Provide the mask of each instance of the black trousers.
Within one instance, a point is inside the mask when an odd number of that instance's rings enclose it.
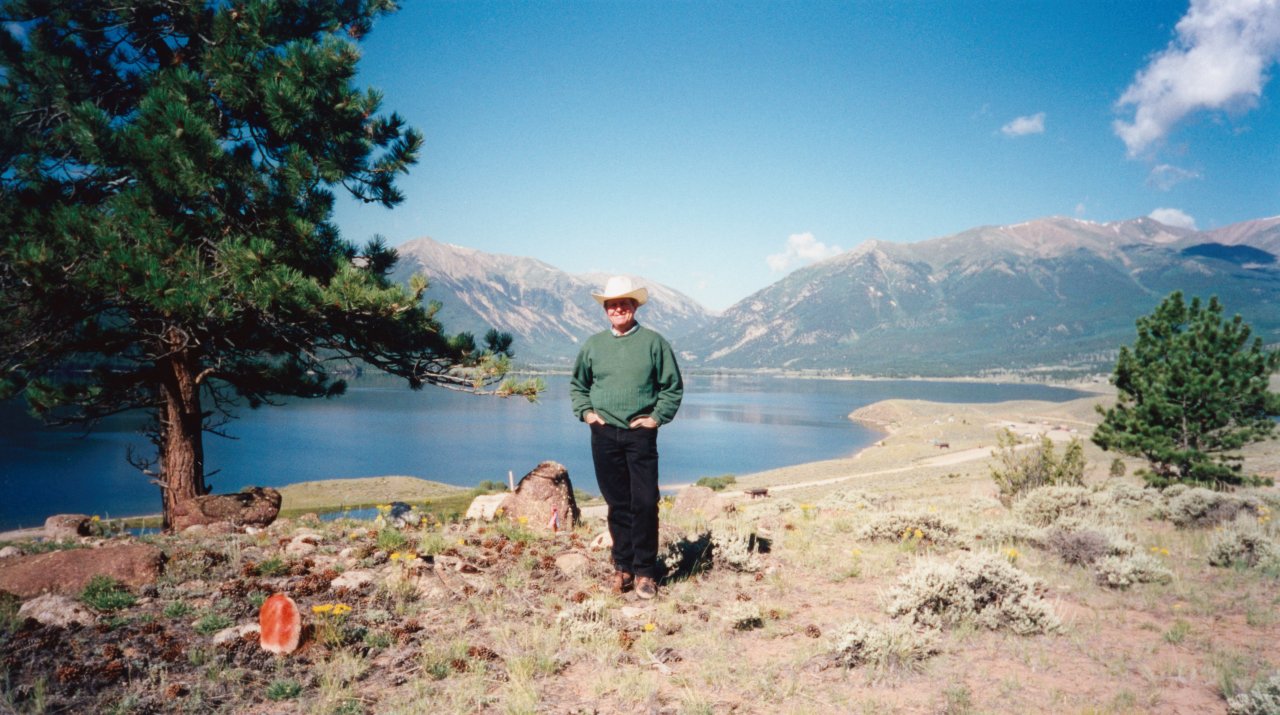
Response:
[[[598,485],[608,507],[608,526],[613,543],[612,558],[616,569],[641,576],[658,578],[656,563],[658,543],[658,472],[657,429],[622,429],[608,425],[591,425],[592,454]]]

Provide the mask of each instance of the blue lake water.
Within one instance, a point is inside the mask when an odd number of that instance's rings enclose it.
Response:
[[[431,388],[415,392],[388,378],[366,378],[350,382],[347,395],[333,400],[301,400],[282,406],[240,411],[238,419],[223,427],[234,439],[206,435],[206,466],[214,492],[233,492],[250,485],[273,486],[330,478],[405,475],[469,487],[485,479],[506,481],[509,470],[518,479],[543,459],[565,464],[576,487],[595,494],[587,428],[571,416],[565,377],[550,377],[540,402],[480,397]],[[852,455],[878,439],[878,434],[847,419],[849,411],[888,398],[977,403],[1023,400],[1066,401],[1083,395],[1076,391],[1039,385],[903,381],[835,381],[752,376],[692,376],[687,376],[686,397],[676,421],[662,428],[660,442],[662,484],[677,484],[725,474],[744,474],[788,465]],[[14,403],[0,403],[0,530],[40,525],[48,514],[70,512],[116,517],[160,512],[159,489],[125,461],[129,447],[148,455],[153,448],[138,431],[145,421],[139,416],[120,416],[103,422],[93,432],[45,429]]]

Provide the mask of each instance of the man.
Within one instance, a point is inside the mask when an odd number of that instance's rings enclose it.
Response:
[[[608,524],[613,543],[612,556],[615,571],[610,582],[613,592],[620,594],[633,588],[641,598],[650,599],[657,595],[658,502],[659,498],[657,436],[659,427],[675,418],[683,396],[682,377],[672,348],[660,334],[636,323],[635,311],[647,301],[647,288],[634,285],[628,276],[610,277],[603,292],[591,294],[604,308],[611,327],[587,339],[578,356],[570,383],[571,403],[575,415],[590,427],[592,452],[598,485],[608,507]]]

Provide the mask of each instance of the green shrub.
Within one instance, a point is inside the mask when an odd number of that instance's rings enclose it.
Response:
[[[1172,580],[1173,574],[1161,561],[1146,554],[1138,553],[1128,556],[1107,556],[1096,563],[1095,577],[1099,584],[1110,588],[1122,590],[1141,583],[1166,583]]]
[[[1180,528],[1188,528],[1213,526],[1234,520],[1242,511],[1257,516],[1259,504],[1258,499],[1220,492],[1201,487],[1193,487],[1179,492],[1167,500],[1167,518]],[[1166,490],[1167,497],[1170,490]]]
[[[21,620],[17,617],[21,606],[21,599],[15,595],[5,591],[0,591],[0,633],[13,633],[21,624]]]
[[[1263,565],[1273,564],[1280,561],[1280,546],[1261,530],[1251,525],[1236,524],[1220,532],[1215,533],[1210,541],[1208,561],[1211,565],[1219,567],[1238,567],[1251,568]]]
[[[763,614],[758,604],[745,602],[733,602],[724,610],[723,617],[730,625],[733,630],[746,631],[762,628],[764,624]]]
[[[210,613],[197,620],[193,625],[194,630],[201,635],[208,636],[218,632],[231,626],[233,622],[229,617],[221,614]]]
[[[713,558],[716,566],[723,566],[734,571],[753,573],[761,570],[762,566],[759,554],[766,550],[766,542],[745,525],[717,522],[711,529],[710,537],[713,548]]]
[[[285,575],[289,573],[291,569],[290,564],[284,559],[278,556],[273,556],[256,565],[255,569],[258,575],[266,577],[273,577]]]
[[[1275,715],[1280,714],[1280,672],[1271,675],[1269,679],[1257,683],[1250,691],[1233,696],[1228,701],[1228,715]]]
[[[677,539],[665,540],[658,550],[658,566],[671,580],[682,579],[702,572],[711,567],[714,552],[711,534],[708,530],[697,533],[687,534]]]
[[[1109,476],[1113,478],[1123,477],[1127,473],[1127,468],[1122,458],[1117,457],[1112,460],[1109,469]]]
[[[1092,491],[1080,486],[1046,486],[1031,491],[1022,496],[1013,506],[1015,516],[1026,523],[1042,527],[1049,526],[1068,516],[1079,517],[1091,513],[1094,508]]]
[[[882,515],[867,524],[858,535],[861,540],[897,542],[913,540],[921,544],[942,547],[967,546],[967,541],[962,535],[960,527],[953,522],[934,513],[913,513],[892,512]]]
[[[557,615],[557,622],[561,630],[569,639],[577,641],[587,641],[599,638],[612,636],[614,631],[611,620],[611,608],[607,599],[603,597],[593,597],[567,607]]]
[[[1082,485],[1085,463],[1082,441],[1073,437],[1061,456],[1057,456],[1053,441],[1047,436],[1041,436],[1038,442],[1029,448],[1025,447],[1021,439],[1010,430],[1004,429],[997,434],[998,450],[996,456],[998,464],[992,467],[991,475],[998,488],[1001,501],[1007,505],[1020,495],[1043,486]]]
[[[924,661],[940,652],[939,642],[934,632],[899,622],[892,622],[881,625],[873,624],[857,618],[842,626],[835,634],[833,648],[833,658],[836,664],[848,668],[853,668],[865,665],[884,670],[908,669],[915,670]]]
[[[276,701],[291,700],[301,695],[302,687],[300,683],[290,679],[273,680],[268,686],[266,692],[266,696],[269,700]]]
[[[378,531],[376,542],[378,549],[389,553],[404,550],[409,543],[409,539],[403,533],[396,529],[391,527],[387,527]]]
[[[715,477],[704,477],[697,480],[695,485],[710,488],[715,491],[722,491],[727,487],[736,483],[736,477],[732,473]]]
[[[1100,532],[1092,530],[1069,530],[1061,528],[1053,528],[1047,534],[1045,540],[1046,548],[1057,555],[1067,564],[1085,566],[1090,565],[1109,553],[1111,546],[1110,538]]]
[[[1016,544],[1029,544],[1035,546],[1043,546],[1045,535],[1044,529],[1030,525],[1020,521],[999,520],[1001,521],[984,521],[972,530],[973,540],[991,545]]]
[[[193,609],[189,604],[183,601],[173,601],[165,606],[163,610],[163,615],[169,618],[177,619],[184,618],[192,613]]]
[[[129,607],[136,603],[136,599],[123,584],[107,576],[99,575],[93,577],[81,593],[80,600],[96,610],[105,611],[117,610]]]
[[[888,611],[893,617],[906,616],[914,623],[935,628],[967,622],[993,630],[1010,630],[1019,634],[1043,633],[1058,630],[1060,622],[1053,610],[1036,592],[1036,581],[1000,557],[990,554],[971,553],[965,555],[954,563],[923,561],[901,577],[888,593]]]
[[[860,490],[838,490],[825,496],[816,505],[822,509],[845,510],[869,510],[883,506],[886,500],[881,496]]]

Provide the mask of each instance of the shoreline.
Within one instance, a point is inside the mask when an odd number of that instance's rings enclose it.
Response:
[[[943,403],[902,399],[883,400],[854,410],[847,417],[882,434],[881,439],[847,457],[800,463],[736,476],[736,487],[786,491],[825,486],[843,481],[915,470],[968,469],[989,456],[989,447],[995,443],[995,433],[1000,426],[1011,426],[1028,435],[1040,429],[1071,424],[1078,430],[1092,429],[1093,405],[1106,395],[1091,395],[1063,403],[1042,401],[1016,401],[997,403]],[[309,512],[328,513],[395,501],[417,502],[458,499],[474,490],[398,474],[355,478],[337,478],[296,483],[279,487],[283,498],[281,517]],[[0,541],[42,537],[44,526],[0,532]],[[159,513],[118,519],[127,523],[160,519]],[[694,484],[682,483],[660,486],[663,493],[677,492]],[[1058,430],[1059,438],[1070,433],[1066,430]]]

